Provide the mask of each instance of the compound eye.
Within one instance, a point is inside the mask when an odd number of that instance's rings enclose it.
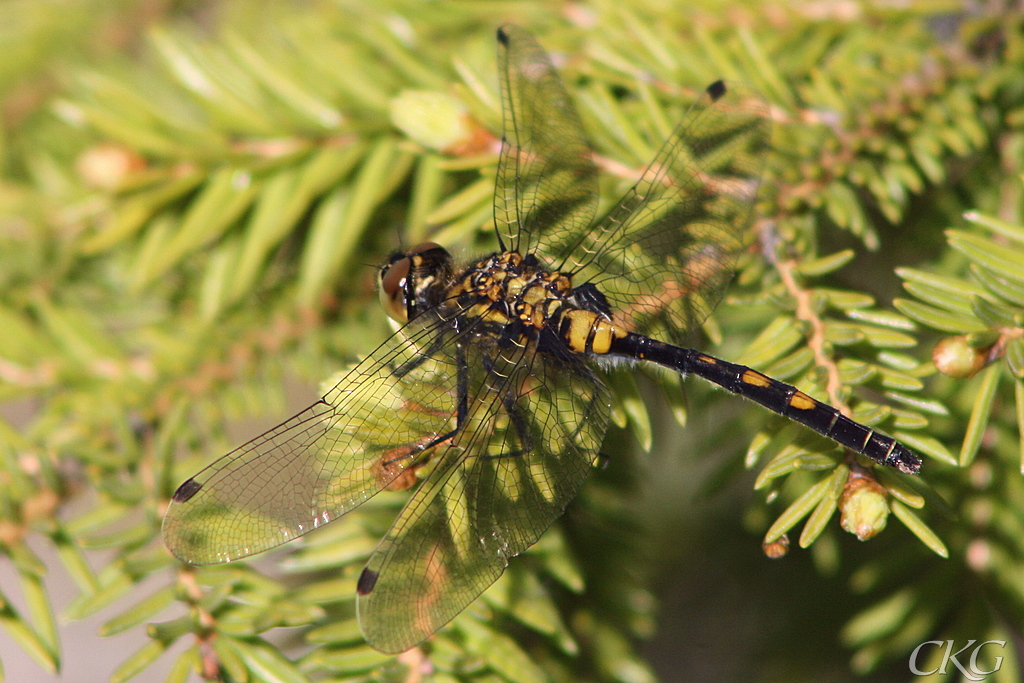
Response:
[[[412,261],[411,257],[407,255],[402,255],[393,259],[391,263],[381,268],[379,276],[379,297],[387,315],[396,321],[403,324],[408,322],[408,293],[406,289]]]
[[[414,247],[406,253],[409,257],[422,254],[426,252],[437,250],[443,253],[446,253],[444,249],[439,244],[432,242],[423,242]]]

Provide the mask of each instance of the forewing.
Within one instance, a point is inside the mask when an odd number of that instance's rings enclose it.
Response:
[[[593,221],[598,201],[597,171],[576,110],[548,56],[529,33],[515,26],[504,26],[498,30],[498,59],[504,122],[504,132],[494,195],[494,214],[498,233],[505,246],[521,253],[543,252],[552,235],[567,230],[574,233],[582,231]]]
[[[405,485],[399,479],[411,467],[419,466],[430,453],[423,448],[455,428],[456,366],[451,354],[456,338],[451,326],[430,312],[411,322],[345,375],[321,400],[286,422],[224,456],[178,487],[163,520],[163,538],[174,555],[195,565],[226,562],[275,547],[345,514],[385,487]]]
[[[635,332],[682,343],[684,336],[702,323],[718,303],[732,277],[736,259],[742,249],[769,144],[770,121],[765,101],[736,84],[719,81],[709,87],[672,133],[640,180],[594,228],[576,235],[564,234],[565,242],[549,245],[554,253],[569,255],[564,269],[577,273],[573,283],[593,282],[607,297],[618,323]]]
[[[372,556],[360,580],[357,607],[361,629],[370,644],[385,652],[401,652],[423,641],[456,616],[500,576],[510,559],[532,545],[563,511],[576,494],[597,455],[607,424],[610,403],[607,389],[588,367],[572,356],[552,366],[550,357],[521,349],[493,360],[485,354],[468,358],[471,368],[490,368],[489,372],[476,372],[470,384],[484,382],[464,430],[442,454],[430,476],[421,485]]]

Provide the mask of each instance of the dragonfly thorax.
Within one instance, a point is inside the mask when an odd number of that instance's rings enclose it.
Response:
[[[446,298],[466,321],[480,326],[481,332],[509,342],[524,343],[543,340],[542,347],[557,340],[560,347],[579,354],[605,353],[610,339],[626,333],[611,322],[610,311],[603,295],[591,285],[573,289],[571,275],[545,268],[535,256],[506,251],[493,254],[466,269]]]
[[[611,322],[611,311],[604,296],[592,284],[573,289],[571,275],[547,268],[532,254],[523,255],[515,251],[496,252],[465,268],[459,276],[455,275],[450,254],[441,246],[428,242],[404,252],[396,252],[379,271],[379,297],[388,315],[400,323],[405,323],[436,307],[439,316],[458,325],[473,324],[480,335],[521,343],[540,340],[540,331],[547,329],[554,333],[546,339],[560,339],[563,346],[578,354],[605,353],[612,338],[624,335],[626,331]]]

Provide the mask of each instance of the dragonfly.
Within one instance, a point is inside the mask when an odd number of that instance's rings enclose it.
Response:
[[[708,85],[628,192],[597,221],[599,171],[575,106],[546,53],[527,30],[503,25],[497,33],[503,132],[493,200],[496,251],[460,266],[442,246],[430,242],[393,255],[379,272],[379,293],[385,309],[402,326],[311,407],[220,458],[178,487],[165,514],[162,534],[173,555],[199,565],[228,562],[273,548],[337,519],[385,489],[413,492],[357,579],[356,613],[367,643],[385,653],[399,653],[420,644],[453,619],[501,575],[511,559],[528,549],[562,514],[596,464],[610,417],[612,395],[601,373],[610,365],[650,363],[709,381],[795,421],[880,464],[916,474],[921,462],[907,447],[793,387],[756,371],[680,345],[706,319],[724,294],[749,227],[770,137],[767,104],[738,85],[720,80]]]

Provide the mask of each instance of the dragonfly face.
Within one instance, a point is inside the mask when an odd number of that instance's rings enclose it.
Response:
[[[424,311],[434,307],[440,302],[451,283],[452,273],[452,260],[448,252],[437,243],[426,242],[409,251],[395,253],[381,269],[378,276],[378,288],[380,300],[387,314],[395,321],[404,324]]]
[[[368,643],[385,652],[400,652],[423,641],[452,619],[500,576],[511,558],[525,551],[561,515],[595,464],[608,422],[611,397],[593,362],[604,357],[651,362],[705,378],[795,420],[878,462],[914,473],[920,464],[905,447],[795,389],[752,370],[674,344],[702,323],[723,295],[748,226],[768,142],[767,108],[760,99],[720,81],[709,86],[626,195],[596,223],[598,173],[573,104],[544,51],[526,31],[508,25],[497,32],[504,133],[493,199],[498,251],[458,268],[443,248],[431,242],[393,256],[380,272],[380,297],[389,315],[404,325],[309,409],[212,463],[177,489],[164,519],[164,541],[179,559],[198,564],[224,562],[272,548],[341,516],[383,489],[413,489],[410,499],[369,560],[358,582],[357,613]]]

